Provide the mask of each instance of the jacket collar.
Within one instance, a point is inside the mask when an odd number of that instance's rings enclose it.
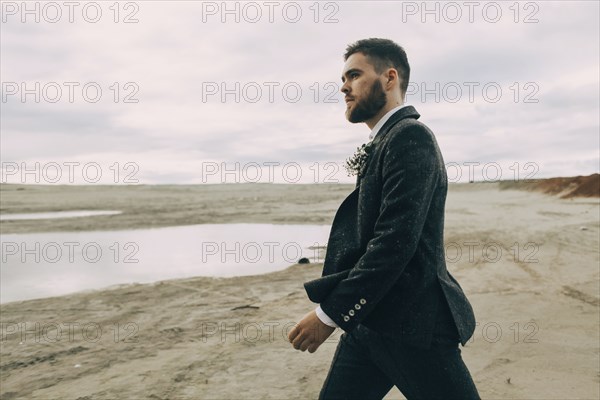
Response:
[[[377,144],[397,122],[403,119],[410,118],[419,119],[420,115],[412,105],[404,107],[394,113],[386,122],[381,128],[373,140],[373,145]]]

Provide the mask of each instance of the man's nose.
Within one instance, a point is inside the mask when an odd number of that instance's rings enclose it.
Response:
[[[341,86],[340,91],[345,94],[348,94],[349,90],[348,83],[348,81],[347,81]]]

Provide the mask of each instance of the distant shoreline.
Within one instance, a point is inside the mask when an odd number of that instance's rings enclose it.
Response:
[[[38,220],[0,220],[0,231],[5,234],[103,230],[122,230],[213,223],[326,224],[330,224],[340,203],[354,188],[355,184],[279,184],[263,183],[247,184],[145,185],[25,185],[0,183],[2,195],[1,214],[49,212],[86,210],[118,210],[122,213],[108,216],[94,216],[70,219]],[[594,174],[584,177],[535,179],[519,181],[488,181],[468,183],[449,183],[449,191],[476,190],[528,190],[566,198],[600,197],[600,174]],[[311,208],[302,207],[309,204]]]

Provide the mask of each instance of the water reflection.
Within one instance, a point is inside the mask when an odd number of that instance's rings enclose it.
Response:
[[[0,220],[4,221],[7,220],[24,220],[47,219],[52,219],[67,218],[80,217],[104,215],[113,215],[122,213],[122,211],[101,211],[83,210],[78,211],[67,211],[51,212],[29,213],[0,214]]]
[[[0,271],[0,302],[39,298],[66,294],[88,289],[96,289],[115,284],[138,282],[145,283],[168,279],[198,276],[239,276],[265,273],[283,269],[305,256],[312,262],[320,262],[318,250],[310,247],[326,245],[330,226],[324,225],[225,224],[204,224],[186,226],[136,230],[15,234],[2,235],[0,242],[2,250],[2,261]]]

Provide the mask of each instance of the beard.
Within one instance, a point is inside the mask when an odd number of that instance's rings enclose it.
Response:
[[[358,101],[355,100],[355,107],[348,113],[347,111],[347,119],[352,123],[357,123],[364,122],[375,116],[385,105],[387,102],[387,96],[380,81],[376,80],[374,84],[372,85],[368,94],[364,100]]]

